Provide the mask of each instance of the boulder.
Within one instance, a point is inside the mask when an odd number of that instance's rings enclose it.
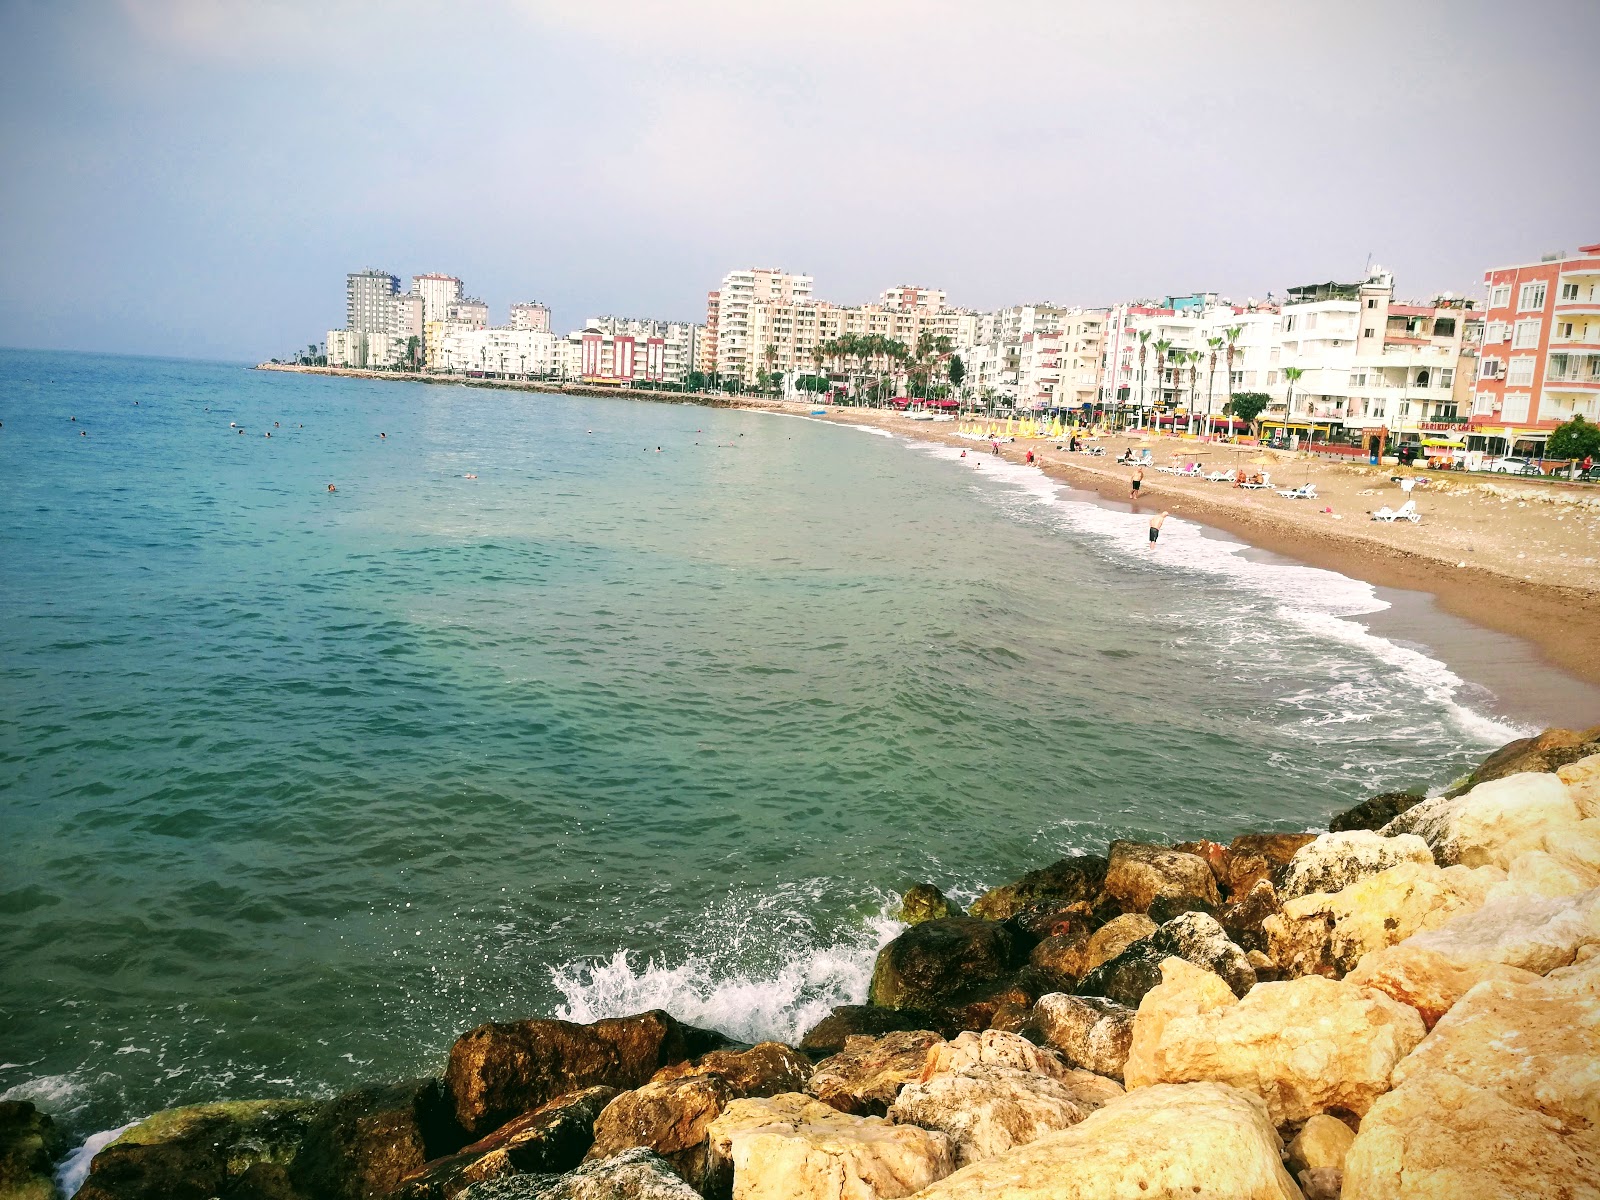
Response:
[[[943,1040],[937,1034],[927,1031],[893,1032],[877,1038],[849,1037],[843,1051],[819,1062],[806,1087],[807,1092],[842,1112],[861,1115],[883,1115],[905,1083],[921,1076],[930,1048]]]
[[[1394,1071],[1395,1089],[1372,1106],[1345,1160],[1344,1197],[1354,1200],[1396,1196],[1465,1200],[1493,1197],[1600,1195],[1600,1109],[1597,1105],[1596,1063],[1600,1063],[1600,958],[1559,970],[1547,978],[1528,981],[1492,980],[1478,984],[1443,1017],[1423,1044]]]
[[[1506,879],[1488,890],[1490,899],[1506,896],[1562,897],[1576,895],[1600,886],[1600,869],[1561,853],[1552,853],[1541,850],[1530,850],[1520,855],[1511,862],[1506,872]]]
[[[604,1108],[617,1094],[614,1088],[596,1087],[559,1098],[517,1118],[452,1155],[433,1160],[420,1171],[406,1178],[391,1195],[392,1200],[452,1200],[467,1188],[482,1181],[522,1173],[561,1173],[577,1168],[593,1143],[595,1122]]]
[[[1100,891],[1107,869],[1107,860],[1093,855],[1077,855],[1063,859],[1047,867],[1030,872],[1015,882],[989,890],[970,906],[970,915],[996,921],[1003,920],[1041,900],[1059,901],[1064,905],[1077,901],[1092,902]]]
[[[1524,772],[1552,772],[1600,752],[1600,726],[1581,731],[1551,727],[1535,737],[1513,741],[1489,756],[1452,792],[1457,795],[1481,783]]]
[[[1214,911],[1222,902],[1210,865],[1199,856],[1158,846],[1125,841],[1111,843],[1109,863],[1105,875],[1104,892],[1122,911],[1147,913],[1154,920],[1161,923],[1180,913],[1193,910]]]
[[[1481,783],[1465,793],[1430,799],[1402,814],[1384,828],[1384,833],[1421,835],[1441,864],[1490,865],[1505,869],[1520,853],[1543,848],[1546,836],[1577,824],[1584,818],[1575,796],[1555,773],[1521,773]]]
[[[1399,791],[1377,794],[1332,818],[1329,823],[1329,831],[1342,832],[1354,830],[1380,830],[1385,824],[1425,799],[1421,792]]]
[[[1287,901],[1280,912],[1263,920],[1268,955],[1287,977],[1319,973],[1336,979],[1351,970],[1364,954],[1393,945],[1418,932],[1439,927],[1456,914],[1482,905],[1501,873],[1490,868],[1474,870],[1459,866],[1446,868],[1409,861],[1364,878],[1334,894],[1314,893]]]
[[[1316,1168],[1303,1170],[1296,1176],[1305,1200],[1342,1200],[1342,1170],[1335,1168]]]
[[[1081,969],[1076,972],[1079,977],[1115,957],[1132,944],[1155,933],[1160,926],[1143,913],[1129,913],[1115,917],[1093,933],[1084,946]]]
[[[1429,1029],[1470,989],[1486,979],[1524,981],[1539,978],[1531,972],[1497,963],[1458,962],[1437,951],[1416,945],[1413,939],[1364,955],[1344,980],[1354,985],[1374,989],[1416,1009]]]
[[[66,1149],[65,1140],[48,1115],[39,1111],[29,1101],[0,1101],[0,1200],[54,1200],[55,1190],[52,1174],[54,1161]]]
[[[1047,899],[1029,905],[1006,919],[1003,924],[1014,933],[1022,944],[1027,945],[1052,937],[1087,935],[1094,930],[1092,906],[1084,901],[1065,903],[1058,899]]]
[[[1054,1050],[1039,1046],[1015,1033],[992,1030],[964,1032],[951,1041],[933,1044],[928,1050],[919,1079],[926,1080],[935,1074],[954,1071],[970,1066],[998,1066],[1056,1077],[1065,1077],[1071,1070]]]
[[[1258,879],[1245,893],[1233,893],[1218,915],[1218,920],[1231,941],[1247,952],[1265,950],[1268,940],[1262,924],[1269,918],[1282,910],[1273,884],[1265,879]]]
[[[699,1194],[687,1185],[666,1162],[649,1150],[637,1148],[611,1158],[586,1163],[573,1172],[562,1175],[514,1175],[475,1184],[460,1194],[460,1200],[700,1200]]]
[[[1193,854],[1207,862],[1211,869],[1219,889],[1226,889],[1230,875],[1231,848],[1203,838],[1202,840],[1177,843],[1172,848],[1178,851]]]
[[[1339,892],[1364,879],[1406,862],[1433,866],[1434,857],[1425,841],[1413,835],[1390,837],[1364,830],[1323,834],[1301,848],[1283,869],[1275,891],[1281,904],[1308,894]]]
[[[471,1137],[480,1137],[515,1117],[557,1097],[595,1086],[633,1088],[644,1084],[661,1067],[696,1057],[726,1044],[722,1036],[681,1024],[665,1012],[654,1011],[628,1017],[607,1019],[584,1025],[549,1019],[485,1024],[460,1037],[451,1048],[445,1079],[459,1123]]]
[[[1045,1045],[1060,1052],[1068,1063],[1106,1077],[1121,1079],[1131,1043],[1135,1009],[1097,997],[1051,994],[1043,997],[1034,1005],[1032,1027]]]
[[[204,1200],[230,1192],[254,1164],[263,1163],[281,1167],[296,1158],[318,1106],[314,1103],[290,1100],[211,1103],[164,1110],[123,1132],[94,1156],[89,1175],[75,1196],[90,1200]]]
[[[1585,819],[1600,818],[1600,753],[1595,753],[1561,767],[1555,773],[1567,786]]]
[[[708,1053],[693,1061],[662,1068],[652,1078],[652,1082],[695,1075],[715,1074],[724,1079],[736,1097],[765,1096],[802,1090],[813,1069],[812,1061],[805,1055],[783,1043],[763,1042],[747,1050],[719,1050]]]
[[[707,1184],[704,1194],[714,1200],[724,1200],[731,1195],[733,1186],[732,1142],[736,1136],[757,1129],[777,1127],[788,1132],[799,1126],[849,1128],[858,1119],[809,1096],[796,1093],[789,1093],[768,1097],[733,1100],[708,1129]]]
[[[1342,1171],[1345,1157],[1356,1136],[1345,1122],[1327,1114],[1317,1114],[1309,1118],[1287,1147],[1287,1160],[1291,1170],[1297,1173],[1307,1170],[1334,1169]]]
[[[938,1005],[954,992],[1003,976],[1020,963],[1014,935],[998,922],[967,917],[934,920],[910,927],[885,946],[878,954],[870,989],[871,1003],[887,1007],[928,1007]]]
[[[1281,1162],[1281,1142],[1259,1098],[1219,1083],[1148,1087],[1110,1102],[1073,1127],[961,1169],[923,1192],[917,1200],[1121,1200],[1188,1197],[1236,1200],[1302,1200]]]
[[[1315,839],[1316,835],[1311,833],[1242,834],[1231,843],[1229,853],[1229,873],[1226,882],[1227,890],[1234,895],[1246,893],[1260,881],[1273,882],[1298,850]]]
[[[1434,951],[1461,967],[1501,964],[1521,968],[1541,975],[1574,962],[1584,947],[1600,943],[1600,888],[1577,896],[1554,898],[1511,896],[1494,898],[1476,909],[1462,913],[1434,929],[1414,935],[1405,943],[1414,949]]]
[[[1100,995],[1135,1008],[1146,993],[1162,981],[1161,962],[1174,955],[1219,975],[1240,996],[1256,984],[1256,976],[1244,951],[1229,939],[1217,920],[1204,912],[1188,912],[1175,917],[1147,938],[1133,944],[1116,957],[1094,969],[1079,982],[1079,994]]]
[[[872,1005],[848,1005],[834,1008],[831,1013],[803,1036],[799,1048],[812,1057],[824,1057],[839,1053],[851,1036],[879,1037],[890,1032],[933,1030],[944,1036],[952,1036],[961,1031],[947,1013],[911,1008],[890,1009]]]
[[[894,1125],[879,1117],[854,1117],[837,1114],[823,1122],[776,1123],[732,1130],[725,1135],[733,1165],[733,1200],[892,1200],[921,1191],[949,1173],[953,1167],[953,1151],[947,1134],[910,1125]],[[724,1137],[722,1127],[715,1128],[713,1137]]]
[[[689,1184],[699,1190],[707,1181],[707,1138],[710,1125],[736,1095],[726,1080],[717,1074],[697,1074],[648,1083],[639,1089],[620,1093],[603,1109],[594,1125],[594,1141],[586,1157],[590,1160],[610,1158],[632,1148],[645,1147],[659,1155]]]
[[[360,1200],[389,1193],[431,1161],[457,1151],[466,1140],[454,1120],[452,1107],[439,1080],[427,1079],[392,1085],[373,1085],[354,1089],[321,1106],[312,1117],[297,1155],[289,1166],[289,1177],[298,1190],[319,1200]]]
[[[1090,935],[1080,932],[1048,937],[1036,944],[1029,956],[1029,965],[1049,990],[1073,990],[1082,972],[1078,970],[1085,958]]]
[[[938,888],[931,884],[916,884],[906,890],[902,898],[899,919],[908,925],[915,925],[926,921],[964,915],[959,905],[948,899]]]
[[[1049,983],[1030,968],[1025,966],[1021,971],[994,979],[984,980],[946,994],[945,1003],[941,1010],[946,1023],[958,1031],[969,1030],[979,1031],[989,1028],[1001,1013],[1030,1007],[1038,996],[1049,989]]]
[[[1239,1000],[1216,975],[1173,957],[1163,964],[1164,982],[1146,996],[1135,1019],[1132,1045],[1123,1076],[1128,1088],[1208,1079],[1244,1088],[1264,1098],[1275,1124],[1302,1121],[1314,1114],[1338,1109],[1360,1116],[1389,1088],[1393,1066],[1414,1048],[1426,1032],[1420,1015],[1382,993],[1315,976],[1259,985]]]
[[[1061,1079],[1011,1067],[969,1064],[905,1086],[887,1114],[891,1121],[943,1132],[950,1138],[957,1168],[980,1161],[1075,1124],[1123,1089],[1086,1072],[1075,1073],[1094,1083],[1076,1088]]]

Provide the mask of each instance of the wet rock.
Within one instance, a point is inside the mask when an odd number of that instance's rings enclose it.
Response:
[[[461,1193],[461,1200],[700,1200],[699,1194],[687,1185],[666,1162],[649,1150],[641,1148],[627,1151],[615,1157],[587,1163],[566,1175],[513,1175],[476,1184]]]
[[[595,1120],[617,1093],[614,1088],[598,1087],[558,1098],[507,1123],[483,1139],[462,1148],[459,1152],[430,1162],[419,1172],[406,1178],[391,1195],[392,1200],[452,1200],[473,1184],[514,1174],[564,1173],[578,1167],[593,1143]]]
[[[1219,975],[1237,994],[1243,995],[1257,980],[1244,950],[1231,941],[1215,918],[1199,911],[1182,914],[1085,976],[1077,988],[1080,994],[1102,996],[1135,1008],[1146,993],[1162,981],[1161,962],[1175,955]]]
[[[1125,912],[1145,912],[1159,924],[1189,910],[1214,911],[1222,902],[1211,868],[1205,860],[1195,855],[1147,844],[1116,840],[1111,844],[1109,864],[1105,876],[1104,893]]]
[[[891,1032],[930,1030],[948,1038],[961,1031],[958,1024],[947,1013],[915,1008],[886,1008],[874,1005],[850,1005],[835,1007],[830,1014],[804,1035],[799,1048],[814,1058],[837,1054],[843,1049],[848,1038],[853,1036],[878,1037]]]
[[[1600,752],[1600,725],[1583,731],[1558,728],[1547,729],[1534,737],[1513,741],[1487,757],[1451,794],[1461,794],[1481,783],[1524,772],[1554,772],[1565,766]]]
[[[84,1200],[203,1200],[232,1193],[253,1165],[263,1163],[280,1166],[296,1158],[318,1105],[303,1101],[277,1100],[215,1103],[165,1110],[130,1128],[94,1156],[89,1176],[76,1195]]]
[[[642,1085],[661,1067],[695,1057],[728,1044],[720,1035],[681,1024],[665,1012],[654,1011],[634,1016],[602,1020],[586,1026],[553,1019],[484,1024],[462,1036],[452,1047],[445,1077],[459,1123],[470,1136],[481,1137],[507,1121],[558,1096],[596,1086],[631,1088]]]
[[[55,1190],[52,1175],[54,1161],[66,1150],[65,1140],[49,1116],[27,1101],[0,1101],[0,1197],[4,1200],[54,1200]]]
[[[1146,996],[1135,1019],[1132,1046],[1123,1073],[1129,1090],[1155,1084],[1210,1080],[1244,1088],[1264,1099],[1275,1124],[1302,1121],[1317,1113],[1338,1109],[1363,1115],[1389,1087],[1391,1070],[1422,1040],[1426,1030],[1418,1013],[1380,993],[1315,976],[1257,986],[1239,1000],[1217,976],[1175,957],[1163,963],[1164,982]]]
[[[375,1085],[354,1089],[318,1108],[305,1132],[300,1151],[289,1166],[289,1177],[296,1189],[319,1200],[361,1200],[390,1193],[434,1159],[456,1152],[465,1141],[439,1080],[429,1079],[394,1085]]]
[[[1137,1197],[1208,1197],[1231,1200],[1302,1200],[1281,1162],[1281,1142],[1259,1097],[1215,1082],[1145,1088],[1112,1101],[1070,1128],[959,1170],[922,1193],[918,1200],[1115,1200]]]
[[[1282,871],[1301,848],[1315,840],[1316,835],[1309,833],[1274,833],[1270,834],[1248,834],[1235,838],[1230,847],[1228,890],[1235,897],[1245,894],[1261,881],[1276,882]]]
[[[1203,839],[1174,844],[1173,849],[1178,851],[1193,854],[1207,862],[1219,889],[1226,889],[1229,880],[1231,852],[1230,848],[1213,841]]]
[[[1330,832],[1342,832],[1356,830],[1366,830],[1377,831],[1402,813],[1417,805],[1424,797],[1421,792],[1398,791],[1377,794],[1332,818],[1329,824]]]
[[[1080,974],[1077,969],[1085,959],[1089,933],[1079,933],[1046,938],[1035,946],[1029,956],[1029,964],[1038,974],[1042,982],[1052,990],[1072,990],[1076,985]]]
[[[981,982],[947,995],[943,1012],[949,1024],[957,1031],[980,1031],[990,1028],[1000,1014],[1030,1007],[1037,996],[1048,990],[1048,984],[1028,967],[1019,972],[997,979]]]
[[[1409,861],[1362,879],[1335,894],[1315,893],[1287,901],[1281,912],[1263,921],[1268,955],[1287,977],[1317,973],[1337,979],[1353,969],[1364,954],[1393,945],[1419,932],[1441,926],[1456,914],[1482,905],[1501,874],[1493,869],[1441,868]]]
[[[1276,890],[1280,904],[1313,893],[1336,893],[1364,879],[1405,862],[1434,865],[1434,856],[1426,843],[1412,835],[1389,837],[1369,831],[1348,831],[1321,835],[1301,848],[1282,871]]]
[[[841,1052],[819,1063],[807,1085],[807,1092],[840,1111],[857,1115],[883,1115],[902,1087],[911,1080],[920,1077],[930,1048],[943,1040],[931,1031],[892,1032],[877,1038],[850,1037]]]
[[[744,1051],[724,1050],[713,1051],[689,1063],[676,1064],[658,1071],[652,1081],[698,1075],[715,1074],[727,1081],[736,1097],[772,1095],[802,1090],[813,1069],[812,1060],[795,1049],[779,1042],[764,1042]]]
[[[1394,1069],[1394,1089],[1373,1105],[1345,1159],[1344,1196],[1349,1200],[1374,1200],[1401,1195],[1456,1200],[1594,1194],[1600,1165],[1600,1129],[1596,1123],[1595,1063],[1600,1061],[1600,958],[1525,983],[1491,979],[1474,988],[1454,1006],[1417,1050]]]
[[[1006,975],[1021,962],[1013,934],[997,922],[967,917],[933,920],[908,928],[878,953],[870,991],[871,1003],[887,1007],[938,1007],[954,993]]]
[[[707,1180],[708,1128],[736,1095],[726,1079],[714,1074],[698,1074],[648,1083],[639,1089],[620,1093],[603,1109],[594,1126],[594,1142],[586,1157],[590,1160],[610,1158],[632,1148],[643,1147],[658,1153],[691,1187],[703,1188]]]
[[[1006,1001],[997,1007],[989,1023],[989,1028],[997,1031],[1021,1033],[1027,1028],[1032,1012],[1032,1005]]]
[[[1003,924],[1017,936],[1021,944],[1030,945],[1052,937],[1064,937],[1092,933],[1095,924],[1091,905],[1083,900],[1065,904],[1059,900],[1048,899],[1032,904],[1007,918]]]
[[[1117,916],[1087,936],[1048,940],[1039,944],[1030,957],[1030,964],[1037,969],[1051,991],[1073,991],[1084,975],[1118,955],[1130,945],[1156,932],[1159,926],[1143,913],[1130,913]]]
[[[931,884],[915,884],[903,894],[899,918],[908,925],[916,925],[926,921],[964,915],[959,905],[948,899],[938,888]]]
[[[1506,868],[1524,851],[1543,849],[1546,836],[1577,825],[1584,816],[1573,793],[1556,774],[1521,773],[1482,783],[1463,794],[1424,801],[1383,827],[1388,835],[1420,835],[1441,864]]]
[[[1051,1076],[1004,1066],[967,1065],[906,1086],[888,1112],[890,1121],[942,1132],[950,1138],[957,1168],[986,1159],[1080,1122],[1105,1101],[1095,1092],[1087,1093]],[[1122,1091],[1102,1079],[1099,1084]]]
[[[1030,872],[1015,882],[989,890],[970,906],[971,916],[998,921],[1003,920],[1040,901],[1048,900],[1065,905],[1079,901],[1092,903],[1101,889],[1107,866],[1105,859],[1090,854],[1065,858],[1047,867]]]
[[[1273,884],[1265,879],[1259,879],[1244,893],[1234,893],[1218,915],[1219,922],[1231,940],[1247,952],[1265,950],[1269,940],[1262,923],[1282,910]]]
[[[1060,1052],[1070,1064],[1113,1079],[1121,1079],[1131,1044],[1135,1009],[1098,997],[1052,994],[1040,998],[1033,1010],[1032,1028],[1045,1045]]]

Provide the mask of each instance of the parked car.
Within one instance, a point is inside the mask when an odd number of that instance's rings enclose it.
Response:
[[[1542,474],[1537,461],[1521,457],[1506,456],[1496,459],[1486,460],[1483,469],[1497,473],[1509,473],[1529,475]]]

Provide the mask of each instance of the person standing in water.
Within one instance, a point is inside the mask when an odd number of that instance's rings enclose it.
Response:
[[[1158,540],[1164,522],[1168,515],[1165,510],[1150,519],[1148,535],[1148,542],[1152,547]]]
[[[1143,467],[1139,467],[1136,471],[1131,481],[1130,488],[1130,500],[1135,500],[1138,498],[1144,477],[1144,471]]]

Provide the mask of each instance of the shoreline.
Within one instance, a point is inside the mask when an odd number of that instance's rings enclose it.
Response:
[[[1580,551],[1600,548],[1600,490],[1479,479],[1439,481],[1447,494],[1425,494],[1425,512],[1460,509],[1419,526],[1374,524],[1357,516],[1350,524],[1326,519],[1319,501],[1308,506],[1267,492],[1244,492],[1225,485],[1148,472],[1140,502],[1127,501],[1129,471],[1103,459],[1056,450],[1050,438],[1002,443],[1001,458],[1019,465],[1029,448],[1046,477],[1097,496],[1102,503],[1151,514],[1163,508],[1270,553],[1385,588],[1427,593],[1450,615],[1531,644],[1545,663],[1589,684],[1600,684],[1600,567],[1581,561]],[[1270,457],[1268,469],[1312,479],[1348,510],[1350,504],[1399,503],[1399,491],[1387,482],[1392,470],[1305,459],[1280,452],[1133,434],[1100,439],[1113,449],[1140,444],[1153,447],[1157,461],[1186,454],[1230,465],[1246,453]],[[634,400],[809,417],[816,404],[786,400],[452,377],[343,368],[263,364],[254,369],[377,380]],[[824,422],[872,427],[917,440],[988,450],[984,442],[958,435],[952,423],[918,422],[884,410],[829,406]],[[1570,550],[1549,549],[1544,559],[1530,564],[1515,547],[1533,542],[1498,527],[1511,504],[1523,509],[1530,503],[1570,506],[1572,513],[1547,514],[1531,527],[1555,537],[1556,525]],[[1468,511],[1468,505],[1490,506],[1488,515]],[[1514,570],[1528,566],[1523,579]]]

